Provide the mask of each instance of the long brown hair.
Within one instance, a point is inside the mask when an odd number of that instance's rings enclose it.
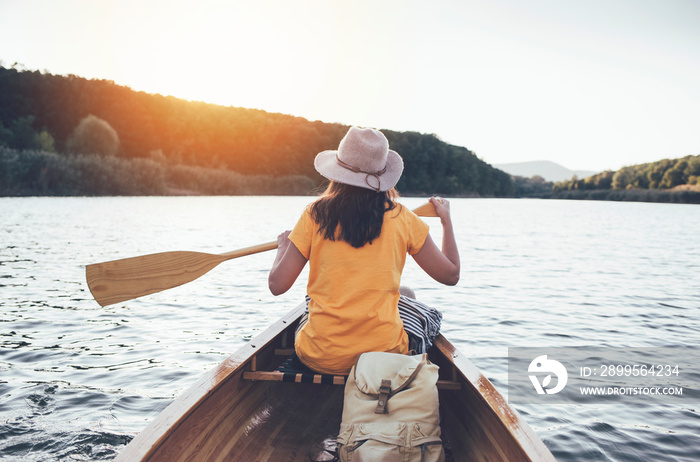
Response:
[[[312,219],[319,225],[319,233],[326,239],[333,241],[337,239],[346,242],[355,248],[359,248],[379,237],[383,223],[384,213],[401,205],[394,201],[398,198],[398,192],[394,189],[384,192],[378,192],[368,189],[331,181],[322,197],[312,204],[310,211]]]

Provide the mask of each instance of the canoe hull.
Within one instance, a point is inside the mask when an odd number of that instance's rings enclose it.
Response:
[[[243,373],[252,370],[274,370],[284,358],[274,353],[288,351],[293,342],[293,331],[304,307],[300,305],[224,361],[168,407],[121,452],[116,461],[307,461],[332,443],[339,429],[342,410],[343,386],[319,384],[295,384],[276,381],[244,380]],[[440,390],[440,398],[443,434],[449,461],[552,461],[556,460],[528,425],[508,404],[488,380],[440,334],[430,352],[430,360],[440,366],[441,381],[454,385]]]

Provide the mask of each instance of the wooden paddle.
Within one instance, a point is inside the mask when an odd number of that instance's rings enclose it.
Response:
[[[187,251],[173,251],[134,257],[88,265],[86,269],[86,277],[89,288],[94,298],[101,306],[105,306],[130,300],[179,286],[197,279],[225,261],[278,248],[277,240],[220,254],[215,254]],[[417,215],[425,217],[437,217],[434,206],[429,202],[413,210]]]

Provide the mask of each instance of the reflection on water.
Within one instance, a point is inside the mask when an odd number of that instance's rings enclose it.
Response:
[[[228,261],[189,285],[103,309],[92,300],[84,282],[85,264],[168,250],[196,250],[219,253],[273,240],[280,231],[291,228],[310,197],[196,197],[192,198],[0,198],[0,436],[0,457],[19,460],[108,460],[174,398],[204,373],[302,299],[305,285],[300,281],[288,294],[275,298],[267,292],[266,279],[273,252]],[[700,208],[690,205],[556,201],[456,199],[451,203],[463,262],[462,281],[452,289],[433,282],[409,259],[402,282],[414,288],[420,299],[444,310],[443,332],[507,395],[507,348],[515,346],[628,346],[697,345],[700,331],[700,253],[696,233],[700,226]],[[700,456],[700,416],[697,403],[675,406],[639,402],[636,406],[590,405],[522,406],[518,409],[559,460],[697,460]],[[440,240],[439,222],[427,217],[434,239]],[[403,200],[411,209],[423,203],[419,198]]]

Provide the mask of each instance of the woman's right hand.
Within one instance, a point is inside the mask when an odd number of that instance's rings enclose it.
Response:
[[[450,206],[449,201],[441,197],[437,196],[434,196],[429,199],[430,204],[431,202],[435,209],[437,216],[441,219],[441,223],[444,225],[451,223]]]

